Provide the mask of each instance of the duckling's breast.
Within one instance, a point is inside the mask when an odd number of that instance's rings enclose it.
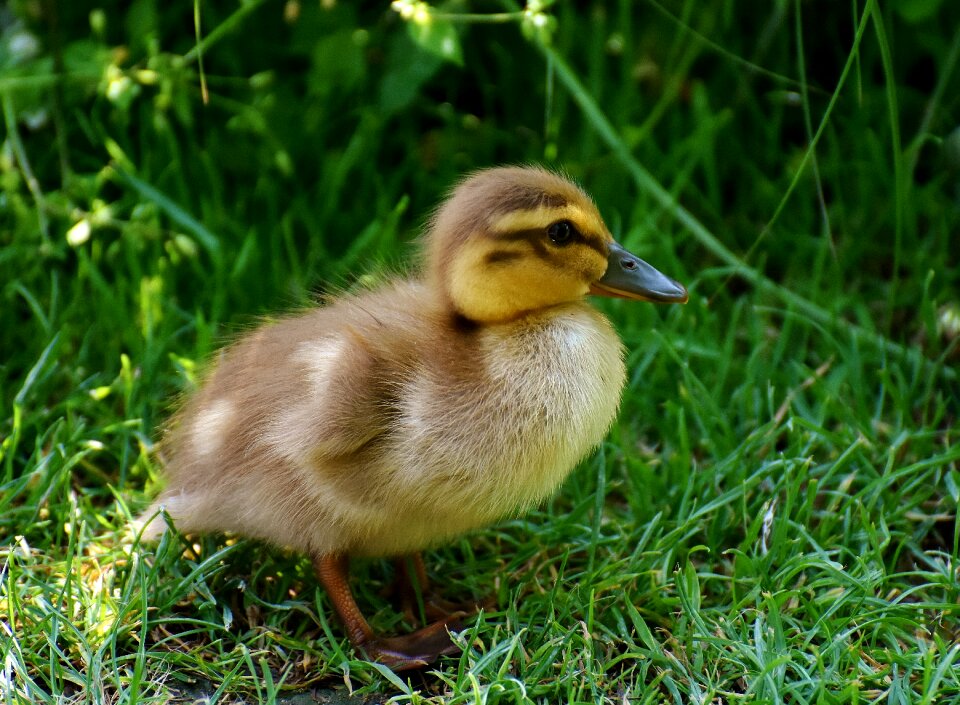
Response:
[[[386,488],[403,502],[396,507],[397,527],[388,522],[370,540],[370,552],[381,553],[389,541],[406,544],[395,550],[414,550],[527,509],[552,493],[580,460],[600,443],[614,420],[625,380],[622,344],[608,320],[587,305],[571,305],[509,324],[482,328],[471,345],[474,354],[425,367],[411,377],[400,396],[397,424],[386,458],[394,473]],[[451,365],[466,365],[468,369],[450,370]]]

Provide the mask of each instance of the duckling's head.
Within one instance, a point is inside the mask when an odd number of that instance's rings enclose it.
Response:
[[[426,241],[429,282],[444,296],[445,302],[456,314],[478,323],[507,322],[548,307],[580,300],[589,293],[658,302],[686,302],[687,293],[684,287],[633,255],[615,242],[591,199],[576,184],[541,168],[504,167],[479,171],[461,182],[435,215]]]

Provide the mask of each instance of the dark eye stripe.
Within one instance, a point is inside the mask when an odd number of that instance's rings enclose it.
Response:
[[[485,263],[491,265],[506,263],[520,259],[523,257],[522,253],[511,251],[494,251],[489,253],[485,257]]]
[[[508,242],[527,241],[533,243],[537,243],[541,241],[546,237],[546,229],[536,228],[498,234],[496,239]],[[599,242],[594,239],[583,236],[578,229],[570,243],[578,243],[586,245],[600,254],[605,258],[608,254],[608,249],[605,243]]]
[[[599,253],[604,257],[608,257],[608,249],[606,245],[591,239],[586,238],[581,235],[579,241]]]
[[[524,240],[533,242],[541,238],[544,234],[544,230],[538,228],[536,229],[529,229],[510,232],[497,234],[496,239],[508,242],[524,241]]]

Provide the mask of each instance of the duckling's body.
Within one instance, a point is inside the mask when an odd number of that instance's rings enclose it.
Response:
[[[625,377],[621,342],[606,319],[585,303],[574,303],[501,324],[479,327],[456,320],[434,305],[423,283],[402,282],[263,328],[225,352],[204,388],[184,410],[170,445],[176,450],[167,467],[171,487],[159,500],[182,532],[232,531],[311,554],[335,552],[369,556],[387,556],[413,552],[526,509],[548,496],[578,461],[602,440],[614,417]]]
[[[262,327],[224,351],[201,389],[179,414],[167,442],[168,487],[146,514],[145,537],[156,536],[165,526],[157,511],[162,507],[183,532],[229,531],[308,553],[355,645],[397,669],[420,665],[454,649],[445,633],[449,619],[403,638],[376,638],[355,605],[345,576],[348,556],[394,556],[409,554],[526,509],[545,498],[604,436],[615,416],[625,378],[622,344],[608,321],[583,300],[587,292],[652,301],[686,301],[686,290],[616,244],[589,198],[567,180],[539,169],[507,168],[481,172],[462,183],[435,216],[425,243],[426,266],[420,276],[342,298],[333,304]]]

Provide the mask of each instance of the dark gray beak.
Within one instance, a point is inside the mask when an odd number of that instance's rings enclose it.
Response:
[[[609,247],[608,268],[602,278],[591,286],[590,293],[600,295],[661,303],[687,303],[688,293],[684,286],[662,273],[615,242],[611,242]]]

